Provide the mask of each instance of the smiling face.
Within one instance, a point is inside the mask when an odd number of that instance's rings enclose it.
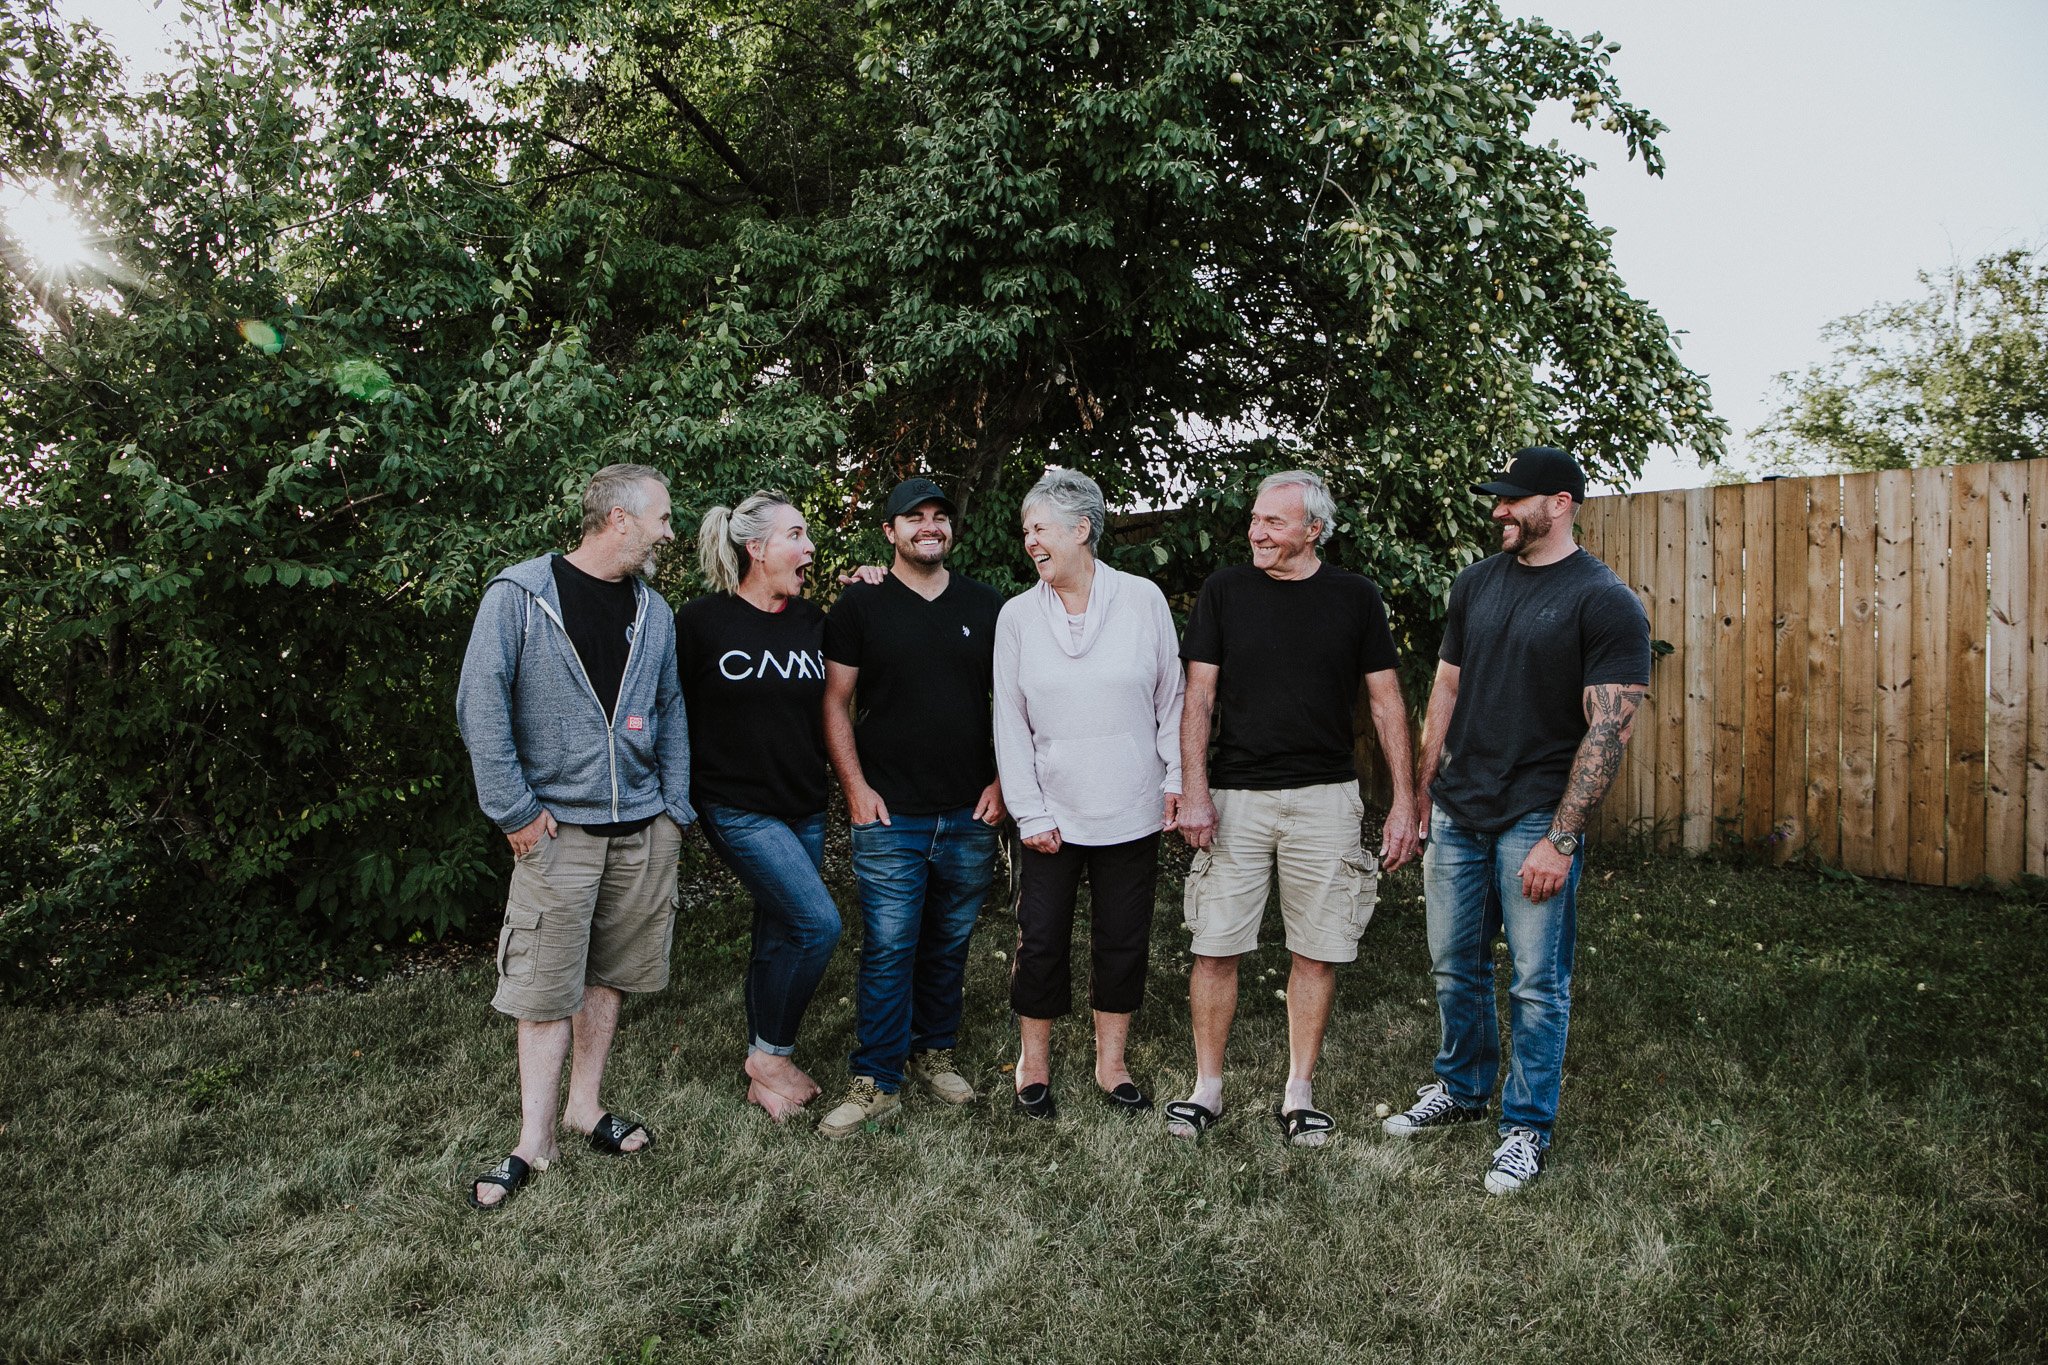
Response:
[[[1490,516],[1501,533],[1501,550],[1524,557],[1549,537],[1556,522],[1555,504],[1562,495],[1533,495],[1520,498],[1497,498]]]
[[[622,508],[614,509],[615,524],[621,525],[624,537],[619,558],[626,571],[650,578],[657,572],[659,554],[674,538],[671,501],[668,490],[651,481],[643,484],[647,506],[637,514]]]
[[[748,580],[757,582],[776,597],[794,597],[802,595],[805,573],[816,554],[804,520],[795,507],[780,505],[773,508],[772,527],[764,537],[746,542],[746,547],[750,560]]]
[[[883,528],[885,536],[894,548],[896,563],[931,568],[942,563],[953,542],[951,516],[938,501],[928,501],[895,518]]]
[[[1252,511],[1248,535],[1254,566],[1276,578],[1297,578],[1312,570],[1317,561],[1315,549],[1321,528],[1306,515],[1302,488],[1298,485],[1282,485],[1259,494]]]
[[[1042,581],[1055,585],[1077,582],[1085,576],[1093,556],[1088,546],[1088,522],[1083,517],[1070,527],[1063,521],[1057,510],[1045,504],[1033,504],[1024,508],[1022,515],[1023,547]]]

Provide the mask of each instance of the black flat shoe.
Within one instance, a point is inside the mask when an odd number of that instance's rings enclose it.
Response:
[[[1049,1085],[1044,1083],[1033,1083],[1015,1092],[1013,1099],[1013,1112],[1038,1120],[1050,1120],[1056,1117],[1056,1109]]]
[[[1136,1113],[1148,1111],[1154,1107],[1152,1101],[1133,1082],[1125,1082],[1110,1090],[1097,1090],[1104,1102],[1114,1109],[1127,1113]]]

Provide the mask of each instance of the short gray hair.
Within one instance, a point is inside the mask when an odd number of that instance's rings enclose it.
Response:
[[[1296,487],[1300,489],[1306,519],[1319,524],[1320,529],[1315,541],[1319,545],[1328,541],[1335,529],[1336,508],[1328,487],[1322,478],[1310,471],[1296,469],[1274,473],[1261,481],[1257,489],[1258,496],[1278,488]]]
[[[616,506],[635,516],[644,514],[650,500],[646,484],[652,483],[666,490],[669,486],[668,476],[653,467],[637,464],[613,464],[601,468],[593,475],[582,496],[582,533],[586,536],[601,532],[608,523],[611,510]]]
[[[1107,511],[1104,496],[1098,484],[1087,476],[1071,469],[1054,466],[1026,493],[1020,508],[1020,515],[1027,515],[1034,506],[1042,506],[1054,512],[1062,523],[1069,528],[1079,524],[1085,517],[1089,527],[1087,549],[1094,552],[1106,527]]]

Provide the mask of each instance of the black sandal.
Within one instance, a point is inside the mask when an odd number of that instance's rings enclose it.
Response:
[[[1104,1101],[1112,1108],[1125,1113],[1137,1113],[1151,1110],[1154,1106],[1152,1101],[1133,1082],[1125,1082],[1109,1090],[1097,1089]]]
[[[1049,1086],[1045,1083],[1034,1083],[1016,1091],[1013,1100],[1013,1111],[1035,1120],[1053,1120],[1056,1116],[1056,1109]]]
[[[516,1156],[508,1155],[497,1166],[473,1179],[468,1198],[472,1207],[486,1212],[501,1208],[511,1200],[527,1181],[531,1168],[527,1162]],[[484,1185],[494,1185],[505,1190],[504,1197],[494,1203],[485,1203],[478,1198],[477,1189]]]
[[[628,1122],[608,1112],[603,1114],[587,1137],[590,1147],[599,1153],[610,1156],[624,1156],[637,1155],[651,1150],[653,1143],[652,1134],[641,1124]],[[647,1141],[641,1146],[630,1151],[624,1148],[623,1142],[635,1132],[647,1133]]]
[[[1288,1144],[1298,1146],[1318,1146],[1324,1144],[1316,1142],[1303,1142],[1303,1137],[1333,1133],[1336,1126],[1332,1117],[1325,1112],[1310,1108],[1306,1108],[1283,1112],[1276,1107],[1274,1115]]]
[[[1170,1134],[1178,1138],[1197,1140],[1220,1119],[1220,1114],[1190,1100],[1175,1100],[1165,1104],[1162,1111]],[[1182,1124],[1192,1129],[1192,1133],[1173,1132],[1173,1124]]]

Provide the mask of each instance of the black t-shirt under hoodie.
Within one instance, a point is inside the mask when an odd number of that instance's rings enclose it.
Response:
[[[607,581],[581,571],[563,555],[554,555],[550,563],[562,613],[562,622],[593,690],[609,721],[613,716],[632,645],[632,631],[637,612],[636,590],[631,575]],[[652,816],[640,820],[582,826],[588,833],[602,837],[621,837],[637,833],[652,823]]]
[[[693,804],[726,806],[793,821],[823,812],[828,800],[828,770],[822,729],[824,612],[808,599],[790,598],[780,612],[763,611],[735,594],[719,592],[694,599],[676,610],[677,663],[690,731]]]

